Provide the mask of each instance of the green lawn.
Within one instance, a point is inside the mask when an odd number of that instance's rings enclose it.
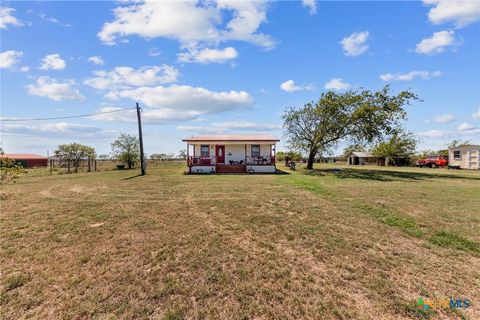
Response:
[[[42,319],[423,319],[480,319],[480,172],[439,169],[360,167],[321,165],[312,171],[300,170],[277,175],[183,175],[184,166],[172,164],[150,169],[147,176],[139,177],[136,171],[110,171],[64,175],[24,177],[1,190],[1,265],[0,312],[3,319],[37,318]],[[418,297],[470,299],[472,306],[464,310],[432,310],[424,312],[417,308]]]

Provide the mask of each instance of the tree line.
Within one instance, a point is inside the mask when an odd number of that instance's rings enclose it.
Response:
[[[62,144],[57,147],[54,153],[62,162],[66,163],[69,173],[72,166],[75,173],[77,172],[83,160],[106,159],[112,159],[125,164],[129,170],[139,164],[140,152],[139,141],[136,136],[124,133],[121,133],[120,136],[111,143],[111,155],[103,155],[97,156],[94,148],[89,146],[76,143]],[[150,159],[157,160],[171,159],[176,156],[172,154],[158,153],[154,153],[150,155]],[[178,158],[186,159],[186,150],[181,150],[178,155]]]

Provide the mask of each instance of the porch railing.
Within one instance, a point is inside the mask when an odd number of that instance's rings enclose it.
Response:
[[[262,156],[258,157],[247,157],[245,161],[232,161],[230,164],[228,160],[224,163],[227,165],[229,164],[264,165],[275,165],[275,156]],[[188,166],[205,166],[216,165],[216,158],[214,157],[190,156],[187,159]]]
[[[246,165],[274,165],[275,163],[275,156],[262,156],[258,157],[247,157]]]
[[[189,166],[205,166],[214,165],[216,164],[215,157],[211,157],[193,156],[189,156],[187,160],[188,167]]]

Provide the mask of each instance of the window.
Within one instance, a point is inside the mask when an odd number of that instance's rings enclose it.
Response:
[[[260,157],[260,145],[256,144],[257,145],[251,145],[251,157]]]
[[[209,157],[209,145],[201,145],[201,157]]]
[[[455,151],[453,153],[455,161],[456,160],[461,160],[461,151]]]

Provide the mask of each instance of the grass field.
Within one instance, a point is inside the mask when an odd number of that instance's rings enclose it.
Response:
[[[147,176],[138,177],[134,171],[115,171],[23,178],[2,189],[1,212],[1,266],[0,313],[5,319],[274,319],[480,319],[480,172],[456,171],[433,169],[366,167],[352,169],[323,165],[312,171],[300,170],[281,175],[183,175],[184,167],[178,164],[152,168]],[[424,312],[417,307],[418,297],[470,299],[472,306],[464,310],[437,309]]]

